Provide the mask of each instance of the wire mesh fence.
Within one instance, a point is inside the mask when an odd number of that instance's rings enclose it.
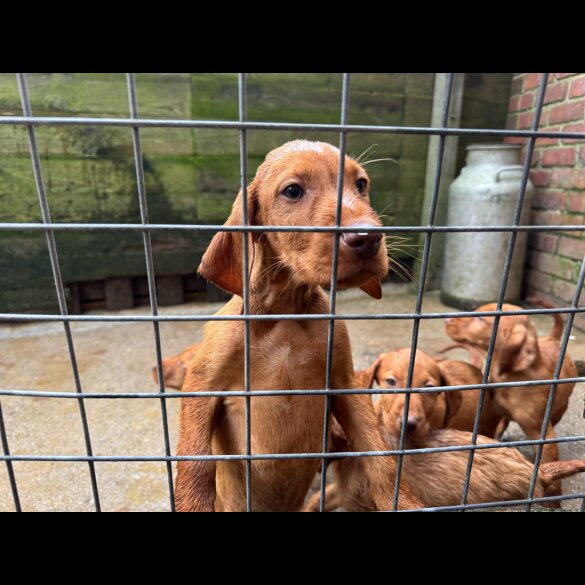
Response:
[[[460,510],[525,505],[528,512],[535,503],[581,498],[585,509],[585,493],[538,498],[534,496],[544,445],[585,441],[585,436],[545,438],[558,384],[585,382],[585,376],[559,380],[576,313],[585,313],[585,307],[579,307],[579,297],[585,278],[585,257],[582,262],[571,306],[552,309],[502,310],[517,235],[521,232],[584,232],[585,225],[519,225],[535,143],[538,138],[585,139],[585,132],[541,132],[539,128],[548,76],[543,73],[538,91],[535,113],[530,130],[464,129],[447,127],[454,74],[448,74],[439,127],[350,125],[348,117],[350,74],[343,74],[339,124],[310,124],[255,122],[247,121],[246,74],[238,75],[238,121],[223,121],[140,118],[134,74],[127,74],[129,118],[38,117],[33,115],[26,74],[17,74],[23,116],[0,116],[0,124],[23,126],[27,131],[32,165],[43,223],[0,223],[0,231],[44,232],[60,311],[58,315],[0,313],[0,321],[19,322],[62,322],[75,386],[75,392],[0,389],[0,396],[77,399],[85,444],[85,455],[57,455],[11,454],[6,424],[0,403],[0,436],[15,509],[21,511],[18,482],[13,466],[14,461],[87,462],[95,510],[100,511],[100,493],[95,468],[100,462],[157,461],[166,463],[170,511],[174,511],[172,463],[177,461],[228,460],[245,461],[247,510],[252,511],[252,461],[273,459],[321,459],[321,510],[324,506],[328,462],[333,458],[350,457],[393,456],[397,458],[397,473],[394,491],[394,510],[397,508],[404,457],[416,454],[456,451],[469,451],[461,505],[440,507],[432,510]],[[430,209],[426,225],[367,228],[372,232],[425,234],[415,310],[407,313],[347,314],[337,312],[337,261],[342,233],[359,232],[362,228],[341,226],[342,196],[348,133],[379,133],[439,136]],[[433,234],[448,232],[501,232],[510,234],[495,310],[482,314],[495,317],[481,384],[411,388],[421,321],[451,317],[471,317],[473,313],[456,311],[425,313],[422,309]],[[166,401],[186,397],[222,397],[221,391],[169,392],[165,391],[159,326],[161,322],[230,321],[244,322],[244,387],[242,391],[230,391],[230,395],[245,397],[246,453],[234,455],[172,456]],[[141,141],[141,128],[208,128],[239,131],[243,222],[241,226],[152,224],[149,220]],[[132,130],[140,224],[53,223],[43,177],[43,169],[36,138],[38,126],[126,126]],[[334,226],[249,226],[246,191],[248,183],[247,134],[248,130],[285,130],[294,133],[320,131],[338,135],[340,158],[337,181],[336,221]],[[243,315],[159,315],[157,302],[151,233],[162,231],[235,232],[243,234]],[[446,137],[464,135],[527,138],[526,155],[513,219],[510,225],[486,226],[451,226],[435,225]],[[150,315],[69,315],[55,234],[80,231],[137,232],[142,233],[150,302]],[[329,297],[330,312],[321,314],[249,314],[248,237],[256,232],[330,232],[334,239]],[[71,322],[152,322],[159,386],[158,392],[122,393],[99,393],[88,391],[82,385],[71,329]],[[317,390],[251,390],[250,327],[251,322],[301,319],[328,321],[328,334],[325,388]],[[411,354],[405,389],[340,389],[332,387],[333,339],[337,320],[412,320]],[[489,382],[498,328],[503,315],[567,314],[567,318],[560,345],[560,352],[552,378],[517,382]],[[253,454],[250,403],[252,396],[325,395],[322,452]],[[164,456],[97,456],[93,454],[91,433],[85,409],[85,400],[113,400],[118,399],[154,399],[160,402]],[[329,430],[331,397],[340,394],[405,394],[403,422],[397,449],[329,453]],[[473,389],[481,390],[470,444],[461,446],[414,449],[406,449],[406,426],[412,394],[455,392]],[[487,391],[498,388],[539,386],[545,384],[551,386],[539,439],[478,444],[479,425]],[[478,504],[467,504],[475,454],[478,450],[531,445],[536,447],[536,457],[528,494],[524,500]]]

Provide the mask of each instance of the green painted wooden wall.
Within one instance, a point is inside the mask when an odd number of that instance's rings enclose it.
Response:
[[[53,222],[139,222],[131,130],[125,127],[38,127],[37,135]],[[236,130],[145,129],[141,130],[150,221],[154,223],[224,223],[239,184],[239,139]],[[418,224],[423,195],[427,145],[426,136],[374,135],[349,135],[348,151],[355,156],[373,145],[370,158],[394,158],[368,166],[373,182],[373,203],[388,225]],[[248,78],[248,118],[261,121],[335,123],[339,121],[341,74],[250,74]],[[138,74],[136,75],[140,116],[162,118],[237,119],[237,74]],[[349,116],[350,123],[425,126],[430,120],[433,74],[375,74],[352,74]],[[112,117],[129,115],[124,74],[54,74],[28,74],[34,115]],[[57,311],[56,301],[44,233],[5,232],[0,234],[0,311]],[[68,284],[121,276],[140,276],[146,274],[141,233],[101,233],[56,233],[64,282]],[[24,127],[0,126],[0,222],[35,222],[41,220]],[[187,274],[195,270],[211,234],[163,233],[153,235],[156,275]],[[250,176],[269,150],[295,137],[338,142],[337,134],[250,131],[248,137]],[[14,74],[0,74],[0,115],[17,115],[21,113]],[[508,100],[498,93],[496,100],[470,100],[469,120],[505,121],[505,107],[501,114],[494,104]],[[480,95],[504,84],[502,73],[483,77],[472,89]]]

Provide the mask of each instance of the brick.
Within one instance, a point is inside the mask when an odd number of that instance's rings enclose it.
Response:
[[[528,270],[526,278],[527,283],[542,292],[549,293],[552,291],[554,279],[549,275],[544,273],[537,270]]]
[[[581,96],[585,94],[585,76],[583,76],[571,82],[571,87],[569,90],[569,97],[572,98]]]
[[[539,170],[535,171],[531,171],[530,178],[535,187],[548,187],[551,182],[551,171],[545,170]]]
[[[511,112],[515,112],[519,110],[520,100],[520,96],[514,96],[510,98],[508,111]]]
[[[561,101],[565,99],[567,95],[569,84],[568,86],[568,82],[562,82],[558,83],[548,84],[545,94],[544,103],[547,104],[556,102]]]
[[[582,147],[580,150],[579,157],[582,162],[585,163],[585,147]]]
[[[574,172],[574,187],[577,189],[585,189],[585,170],[579,170]]]
[[[554,280],[552,291],[555,296],[563,301],[568,302],[572,300],[575,288],[575,284],[570,283],[562,280]]]
[[[551,124],[556,124],[576,120],[582,120],[585,114],[585,100],[580,101],[575,101],[561,104],[550,109],[549,120]]]
[[[563,127],[563,131],[568,132],[580,132],[585,133],[585,122],[576,123],[568,124]],[[562,144],[573,144],[585,141],[585,137],[579,139],[564,139]]]
[[[531,233],[529,236],[529,246],[530,248],[554,254],[558,243],[559,236],[553,234],[543,233]]]
[[[549,146],[559,146],[559,140],[561,139],[555,138],[538,138],[536,141],[536,147]],[[553,126],[546,129],[547,132],[561,132],[561,126]]]
[[[569,93],[569,97],[572,98],[585,95],[585,75],[571,82]]]
[[[523,81],[523,91],[525,92],[532,89],[537,88],[540,84],[542,77],[542,73],[528,73],[525,77]]]
[[[555,76],[556,79],[563,79],[572,76],[576,75],[576,73],[556,73]]]
[[[564,192],[539,190],[535,194],[533,202],[533,207],[541,209],[550,209],[561,210],[565,208],[566,202],[566,195]]]
[[[568,147],[566,148],[554,148],[545,150],[542,156],[541,162],[542,166],[574,166],[576,161],[576,149]]]
[[[567,257],[578,260],[582,260],[585,253],[585,241],[565,237],[561,237],[559,241],[558,250],[559,255]]]
[[[585,213],[585,193],[572,193],[568,195],[567,210],[574,213]]]
[[[561,224],[569,226],[571,225],[580,226],[584,225],[584,217],[581,215],[563,215],[561,219]],[[564,235],[579,238],[583,236],[583,232],[579,231],[575,231],[573,232],[564,232]]]
[[[550,210],[542,211],[538,211],[532,210],[530,216],[530,225],[557,225],[562,223],[561,218],[561,214],[557,211]]]
[[[574,171],[569,169],[553,169],[551,179],[550,186],[554,188],[562,188],[571,189],[574,184]]]
[[[528,113],[523,113],[519,114],[518,118],[517,127],[519,129],[530,129],[534,116],[533,111]]]
[[[535,149],[533,152],[531,161],[530,166],[533,167],[537,166],[540,161],[541,155],[541,151]],[[522,150],[520,154],[520,164],[523,166],[525,162],[526,150]]]
[[[531,92],[523,94],[520,98],[519,107],[520,110],[525,110],[533,108],[535,104],[535,92]]]
[[[554,255],[542,252],[536,252],[532,251],[530,255],[530,266],[542,272],[567,280],[572,279],[574,274],[574,263],[570,260]]]

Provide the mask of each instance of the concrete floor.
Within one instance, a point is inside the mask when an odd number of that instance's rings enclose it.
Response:
[[[87,392],[157,392],[149,371],[156,357],[151,323],[73,323],[72,327],[83,388]],[[73,391],[74,387],[62,324],[0,324],[0,388]],[[85,453],[77,401],[65,399],[3,397],[2,401],[10,448],[13,454],[73,455]],[[160,455],[164,454],[160,404],[157,399],[114,399],[85,401],[95,455]],[[90,511],[93,507],[87,463],[39,462],[14,462],[14,469],[24,510],[53,510]],[[163,511],[169,508],[165,463],[114,462],[96,464],[102,507],[106,511]],[[412,321],[364,321],[348,321],[356,369],[365,368],[381,352],[409,345],[412,332]],[[338,311],[352,313],[413,312],[416,299],[407,285],[385,285],[383,301],[374,301],[359,291],[343,291],[338,302]],[[163,355],[172,355],[201,338],[202,323],[161,323]],[[583,415],[585,384],[579,384],[573,393],[568,411],[556,429],[558,436],[585,435]],[[421,321],[419,347],[432,353],[448,342],[441,320]],[[164,308],[160,313],[177,314],[213,313],[220,304],[193,304]],[[0,464],[0,511],[14,510],[5,466]],[[560,444],[562,459],[585,458],[585,442]],[[585,334],[576,330],[568,348],[573,358],[585,358]],[[177,440],[178,400],[168,400],[169,422],[173,451]],[[563,481],[564,493],[585,492],[584,474]],[[428,294],[422,309],[427,312],[447,310],[436,294]],[[552,323],[551,317],[536,315],[533,319],[540,335],[548,333]],[[506,433],[509,438],[522,438],[520,429],[514,426]],[[564,502],[563,509],[574,510],[581,505],[579,500]],[[127,314],[148,314],[146,307],[123,312]]]

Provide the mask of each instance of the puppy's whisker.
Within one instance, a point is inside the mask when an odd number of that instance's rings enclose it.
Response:
[[[391,208],[394,204],[394,202],[390,202],[380,211],[379,216],[380,218],[385,217],[389,219],[389,218],[387,215],[383,215],[385,211]]]
[[[379,159],[375,159],[366,161],[362,163],[361,162],[361,166],[366,166],[373,163],[385,161],[390,161],[396,163],[398,162],[395,159],[391,158],[381,158]]]
[[[399,261],[395,259],[391,258],[389,264],[391,269],[397,274],[404,280],[408,282],[414,282],[415,280],[411,272]]]
[[[372,144],[372,145],[365,149],[361,154],[354,158],[355,162],[356,161],[359,165],[363,159],[363,157],[374,147],[378,145],[376,144]]]

